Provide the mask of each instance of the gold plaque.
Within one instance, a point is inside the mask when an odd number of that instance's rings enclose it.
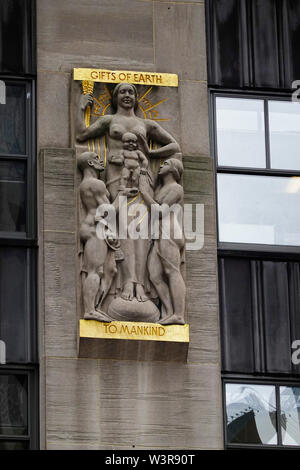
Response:
[[[189,342],[189,325],[162,325],[155,323],[132,322],[114,321],[110,323],[104,323],[92,320],[80,320],[80,338],[87,338],[118,339],[153,341],[180,342]]]
[[[102,69],[80,68],[74,68],[74,80],[111,83],[130,83],[138,85],[165,86],[174,87],[178,87],[178,75],[176,74],[130,71],[114,71]]]

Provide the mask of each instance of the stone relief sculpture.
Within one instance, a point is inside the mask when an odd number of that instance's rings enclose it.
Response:
[[[78,167],[83,176],[79,189],[83,212],[81,219],[80,232],[82,267],[82,294],[84,310],[84,318],[107,322],[115,320],[155,322],[163,324],[184,324],[185,304],[185,283],[181,272],[184,255],[184,236],[175,236],[176,229],[180,234],[182,211],[178,214],[167,210],[176,203],[180,208],[183,202],[183,189],[180,183],[182,178],[183,170],[179,145],[173,137],[155,121],[139,118],[136,114],[138,99],[136,87],[132,84],[122,83],[115,86],[112,96],[112,104],[115,114],[103,115],[87,128],[85,118],[85,110],[94,103],[92,93],[81,94],[76,127],[77,142],[86,142],[88,139],[105,136],[108,148],[108,161],[105,171],[105,181],[100,180],[100,174],[104,169],[104,165],[95,152],[84,152],[77,157]],[[147,238],[132,237],[128,228],[131,222],[136,222],[137,216],[130,210],[138,199],[139,212],[143,214],[136,225],[146,225],[150,229],[149,216],[153,208],[160,212],[158,236],[154,238],[150,230]],[[126,228],[120,217],[115,234],[107,227],[104,208],[107,212],[112,208],[118,213],[125,210],[127,217]],[[161,165],[157,179],[152,173],[149,163],[152,159],[160,159]],[[163,223],[169,217],[170,236],[166,235]],[[149,148],[148,144],[150,140],[158,145]]]

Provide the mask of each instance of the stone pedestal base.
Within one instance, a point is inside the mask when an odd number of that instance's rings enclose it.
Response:
[[[80,320],[79,329],[79,357],[92,358],[119,359],[153,361],[167,361],[186,362],[189,343],[189,325],[173,325],[163,326],[156,323],[128,322],[123,322],[116,321],[109,323],[103,323],[91,320]]]

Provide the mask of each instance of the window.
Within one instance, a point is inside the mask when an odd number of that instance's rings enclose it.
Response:
[[[270,100],[268,104],[269,106],[269,121],[270,143],[271,168],[279,169],[283,168],[293,170],[300,170],[300,158],[299,154],[300,142],[300,103],[284,101],[276,101]]]
[[[300,446],[300,386],[273,384],[245,383],[227,383],[225,385],[225,396],[226,442],[228,447],[248,446]]]
[[[252,167],[257,168],[264,168],[266,164],[264,109],[264,104],[263,100],[252,100],[240,98],[234,98],[216,97],[217,113],[216,112],[218,154],[218,164],[224,166]]]
[[[0,340],[5,343],[5,365],[0,365],[0,450],[34,449],[38,447],[38,401],[37,384],[38,370],[36,322],[36,269],[37,249],[36,230],[35,133],[33,96],[34,92],[34,80],[1,77],[6,86],[6,104],[0,104]]]
[[[1,343],[0,386],[0,450],[37,449],[39,445],[38,440],[38,365],[36,320],[37,248],[36,195],[36,135],[35,112],[36,40],[36,23],[35,0],[10,0],[0,2],[0,24],[2,51],[0,59],[0,80],[5,86],[5,100],[1,100],[0,107],[0,339]]]
[[[30,414],[30,410],[37,407],[38,391],[37,375],[35,369],[26,367],[26,369],[1,369],[0,374],[0,450],[19,450],[37,448],[38,424],[38,418],[37,414]]]
[[[35,168],[36,164],[35,149],[34,103],[32,98],[34,91],[34,82],[23,78],[13,79],[2,77],[6,87],[6,104],[0,104],[0,340],[5,341],[6,347],[6,362],[12,364],[37,362],[36,331],[36,307],[35,303],[36,287],[36,250],[37,246],[36,233],[36,195]]]
[[[220,248],[230,246],[245,244],[268,249],[275,246],[293,251],[293,247],[300,247],[300,213],[298,209],[300,202],[300,104],[282,99],[278,100],[257,97],[223,96],[216,95],[215,100],[216,129],[215,150],[217,166],[218,210],[218,224]]]
[[[32,96],[34,92],[32,81],[22,80],[14,80],[2,77],[6,87],[6,104],[0,104],[0,230],[0,237],[19,239],[32,239],[36,237],[35,208],[35,160],[34,113]]]

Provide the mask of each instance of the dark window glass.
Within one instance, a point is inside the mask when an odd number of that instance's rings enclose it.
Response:
[[[35,43],[36,27],[34,18],[35,10],[35,0],[1,0],[0,3],[0,68],[1,72],[8,72],[14,74],[32,74],[36,73],[36,50]]]
[[[226,402],[227,440],[228,444],[260,444],[277,445],[276,402],[275,386],[266,385],[233,384],[226,384]]]
[[[28,450],[29,448],[29,441],[23,440],[25,441],[1,441],[0,439],[0,450]]]
[[[26,232],[26,162],[8,161],[0,161],[0,231],[11,231]]]
[[[28,387],[28,380],[26,375],[13,375],[9,374],[5,375],[0,374],[0,435],[28,435],[28,419],[27,415],[28,407],[28,397],[27,393]]]
[[[282,441],[284,445],[300,446],[300,388],[296,387],[280,387],[280,397],[281,419],[281,425]]]
[[[33,327],[30,323],[30,316],[31,312],[30,299],[28,288],[31,284],[29,264],[30,260],[29,251],[25,248],[0,247],[0,339],[6,342],[6,348],[7,362],[27,362],[33,358],[27,355],[32,347],[30,339],[31,331]]]
[[[0,154],[26,154],[26,89],[25,85],[13,84],[6,83],[6,104],[0,104]]]

